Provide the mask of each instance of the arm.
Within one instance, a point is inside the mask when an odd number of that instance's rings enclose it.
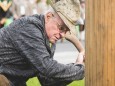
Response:
[[[74,45],[77,49],[79,52],[80,54],[81,52],[84,56],[85,52],[85,48],[84,50],[83,46],[77,37],[77,36],[72,33],[73,32],[68,31],[65,36],[65,38],[69,41],[74,44]]]
[[[77,36],[72,33],[73,32],[68,31],[65,36],[65,38],[69,41],[74,44],[74,45],[77,49],[79,52],[77,59],[75,63],[79,64],[83,64],[84,59],[85,55],[85,48],[84,50],[83,46],[77,37]]]

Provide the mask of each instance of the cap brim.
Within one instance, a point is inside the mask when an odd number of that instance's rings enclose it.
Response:
[[[58,14],[65,24],[69,29],[72,33],[76,35],[77,34],[76,31],[76,26],[73,24],[64,16],[59,12],[57,12]]]

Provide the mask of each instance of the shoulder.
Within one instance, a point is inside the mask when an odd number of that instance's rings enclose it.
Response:
[[[30,35],[28,34],[35,36],[35,35],[38,36],[42,36],[44,31],[44,25],[42,23],[42,19],[39,19],[41,18],[37,15],[32,15],[34,16],[28,16],[20,18],[21,19],[16,20],[7,27],[6,30],[10,35],[13,35],[18,36],[23,34],[27,34]]]
[[[28,24],[36,24],[34,25],[38,24],[36,25],[42,25],[42,18],[41,20],[39,15],[31,15],[33,16],[27,16],[21,17],[21,18],[16,20],[10,25],[14,26],[15,25],[20,26],[18,25],[22,26]]]
[[[21,18],[17,20],[14,20],[7,28],[7,30],[12,31],[13,29],[13,31],[17,30],[15,31],[22,30],[28,30],[26,29],[30,30],[29,29],[35,30],[34,29],[44,30],[45,27],[43,22],[44,18],[43,17],[41,18],[42,17],[38,15],[34,15],[32,16],[26,16]]]

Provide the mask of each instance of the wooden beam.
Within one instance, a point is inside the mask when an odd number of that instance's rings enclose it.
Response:
[[[86,63],[85,82],[85,86],[115,86],[115,0],[86,0],[86,21],[85,25],[86,31]]]

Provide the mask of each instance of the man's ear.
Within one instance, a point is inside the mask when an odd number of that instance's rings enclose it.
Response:
[[[49,12],[45,15],[45,19],[46,23],[55,15],[51,12]]]

